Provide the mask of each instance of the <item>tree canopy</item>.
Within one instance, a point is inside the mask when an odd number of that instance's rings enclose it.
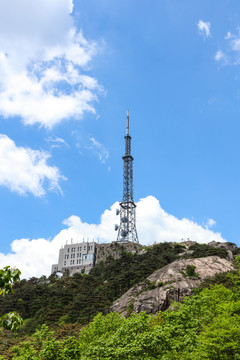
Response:
[[[17,269],[12,269],[8,266],[1,269],[0,270],[0,295],[5,296],[5,295],[13,292],[13,284],[19,281],[21,272]],[[7,313],[2,315],[0,318],[0,327],[1,327],[8,330],[14,331],[18,329],[20,325],[22,325],[23,321],[21,317],[17,312],[13,311]]]
[[[72,277],[66,276],[58,278],[56,274],[49,277],[33,278],[14,283],[14,294],[12,288],[14,281],[20,278],[13,278],[13,274],[8,266],[4,271],[12,274],[5,283],[10,283],[11,287],[5,286],[5,297],[1,297],[0,306],[4,310],[16,307],[24,319],[24,325],[8,350],[3,350],[0,359],[23,360],[86,360],[97,359],[136,360],[140,359],[183,360],[217,359],[222,360],[240,360],[240,257],[235,257],[236,271],[226,274],[219,274],[203,283],[202,288],[197,290],[191,297],[187,297],[180,303],[172,303],[169,310],[152,315],[148,315],[143,312],[138,314],[134,313],[125,319],[118,313],[107,313],[107,308],[111,303],[131,286],[143,279],[157,268],[161,267],[174,260],[183,249],[178,245],[161,244],[148,250],[145,254],[134,255],[123,252],[121,258],[116,260],[109,258],[106,263],[100,263],[88,274],[76,274]],[[208,252],[209,248],[203,247]]]

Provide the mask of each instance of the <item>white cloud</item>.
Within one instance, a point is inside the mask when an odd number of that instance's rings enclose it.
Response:
[[[96,79],[83,73],[87,71],[91,60],[97,51],[96,43],[87,41],[81,32],[75,28],[71,14],[73,6],[73,0],[9,0],[0,2],[0,114],[6,117],[19,115],[25,124],[38,124],[49,128],[69,117],[81,118],[85,111],[95,113],[94,103],[98,95],[102,90]]]
[[[61,189],[59,183],[60,179],[65,179],[60,173],[59,169],[57,167],[48,165],[47,161],[50,157],[49,153],[22,147],[17,147],[13,140],[11,140],[8,136],[0,134],[0,185],[8,187],[11,191],[16,192],[21,195],[28,193],[31,193],[38,197],[45,194],[45,188],[48,183],[49,190],[57,190],[61,192]]]
[[[229,39],[233,37],[233,36],[230,31],[229,31],[224,38],[225,39]]]
[[[208,219],[206,226],[207,229],[212,227],[216,225],[216,221],[214,219],[210,218],[211,219]]]
[[[240,31],[238,28],[238,32],[237,34],[232,36],[230,42],[231,49],[236,52],[239,53],[240,49]]]
[[[55,136],[53,137],[49,137],[45,139],[48,144],[49,144],[51,149],[56,148],[61,148],[63,146],[69,148],[69,144],[62,138]]]
[[[98,141],[93,137],[91,137],[89,138],[90,142],[90,146],[88,147],[92,152],[96,154],[96,155],[100,161],[100,162],[105,163],[109,158],[109,153],[107,149]]]
[[[215,56],[215,60],[218,61],[223,60],[225,57],[224,53],[220,50],[218,50]]]
[[[210,230],[204,228],[195,222],[186,218],[179,219],[174,216],[169,214],[162,209],[157,199],[152,196],[148,196],[147,198],[141,199],[138,205],[138,214],[137,212],[139,238],[142,238],[145,244],[156,242],[171,241],[181,241],[181,239],[188,239],[202,243],[207,243],[213,240],[220,241],[220,242],[225,241],[222,237],[220,233],[215,233]]]
[[[103,164],[106,164],[110,157],[109,151],[107,149],[102,143],[97,140],[92,136],[87,136],[83,137],[82,133],[78,133],[80,132],[74,130],[71,135],[74,136],[76,142],[76,146],[78,149],[81,155],[85,155],[86,151],[97,157],[99,161]],[[108,170],[110,170],[110,168],[108,165]]]
[[[114,224],[120,219],[115,214],[116,209],[119,205],[116,203],[109,209],[105,210],[101,217],[99,224],[90,224],[82,222],[79,216],[71,216],[63,223],[68,227],[55,236],[53,240],[37,239],[33,240],[23,239],[13,241],[12,245],[12,252],[5,255],[0,253],[0,268],[6,265],[17,266],[22,272],[24,277],[40,276],[44,274],[49,275],[51,269],[51,265],[57,262],[59,248],[66,243],[66,240],[75,242],[79,242],[83,239],[91,241],[93,238],[102,242],[110,242],[116,239],[117,234],[114,230]],[[174,216],[169,214],[162,209],[157,199],[153,196],[149,196],[140,200],[137,204],[137,226],[139,238],[141,244],[150,244],[168,241],[178,242],[188,238],[201,243],[207,243],[213,240],[220,242],[225,241],[220,233],[214,232],[197,224],[188,218],[179,219]],[[210,225],[214,225],[214,220],[209,219]]]
[[[210,35],[210,29],[211,25],[210,22],[205,22],[201,20],[200,19],[197,25],[201,35],[206,36],[208,38]]]
[[[226,39],[224,52],[221,50],[217,51],[215,58],[216,61],[220,61],[226,64],[227,65],[239,65],[240,63],[240,28],[237,28],[236,33],[233,33],[229,31],[225,37],[224,36],[225,41]]]

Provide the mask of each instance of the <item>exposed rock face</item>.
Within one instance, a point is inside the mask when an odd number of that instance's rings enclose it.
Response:
[[[228,260],[232,261],[234,258],[233,252],[237,249],[237,247],[234,243],[226,242],[220,242],[212,241],[205,245],[207,245],[214,248],[221,248],[226,250]],[[197,243],[198,242],[188,240],[190,241],[185,241],[180,243],[185,249],[183,253],[178,255],[186,256],[191,255],[194,251],[188,249],[193,245],[201,245]],[[203,246],[204,246],[204,244],[200,244]]]
[[[125,316],[132,312],[137,312],[146,311],[148,314],[157,312],[168,308],[172,300],[177,301],[182,300],[184,296],[191,295],[192,289],[198,287],[199,285],[205,278],[213,276],[217,273],[226,272],[233,270],[232,262],[217,256],[208,256],[210,257],[192,259],[178,260],[156,271],[147,278],[145,282],[134,287],[129,290],[120,298],[113,303],[110,310],[121,313]]]
[[[232,251],[237,248],[235,244],[231,243],[221,243],[214,241],[210,242],[209,241],[208,245],[216,248],[225,248],[227,250],[228,256],[228,260],[232,261],[234,258]]]
[[[101,261],[106,261],[107,257],[111,256],[116,259],[121,257],[122,252],[130,252],[134,254],[136,253],[140,254],[146,252],[146,246],[142,245],[138,243],[129,242],[125,243],[120,243],[116,242],[101,244],[97,244],[96,259],[96,264]],[[232,251],[237,248],[235,244],[231,243],[219,243],[215,241],[210,242],[206,245],[217,248],[225,248],[228,254],[228,260],[232,261],[234,257]],[[185,255],[190,256],[193,252],[193,250],[189,250],[189,246],[199,244],[195,241],[187,240],[189,241],[184,241],[180,243],[174,242],[171,244],[176,245],[182,245],[185,250],[183,248],[183,253],[178,256]],[[150,246],[157,245],[155,243]]]
[[[146,250],[143,249],[146,247],[140,244],[131,242],[123,243],[111,242],[113,243],[99,244],[97,245],[96,260],[96,264],[101,261],[105,261],[106,260],[108,256],[112,256],[115,259],[120,258],[123,251],[126,252],[137,253],[141,253]]]

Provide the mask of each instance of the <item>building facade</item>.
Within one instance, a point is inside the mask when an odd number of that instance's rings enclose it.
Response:
[[[51,273],[58,272],[64,273],[67,272],[70,274],[81,272],[89,273],[90,269],[95,265],[95,261],[97,245],[94,241],[92,242],[86,242],[71,244],[67,244],[59,250],[58,264],[52,265],[52,269]]]

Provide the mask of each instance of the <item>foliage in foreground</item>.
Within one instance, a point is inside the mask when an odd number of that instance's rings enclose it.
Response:
[[[144,313],[131,315],[128,319],[124,319],[121,315],[113,313],[106,315],[98,314],[91,323],[82,329],[78,335],[81,325],[68,324],[71,320],[83,324],[89,322],[96,313],[103,310],[117,297],[129,287],[145,278],[149,271],[154,271],[154,267],[159,268],[174,260],[182,249],[168,244],[157,245],[144,255],[135,255],[123,253],[121,258],[117,260],[109,259],[106,264],[100,263],[89,275],[77,274],[72,277],[64,277],[60,279],[54,276],[47,278],[24,280],[15,288],[15,294],[6,296],[0,305],[4,305],[3,309],[17,305],[25,316],[24,327],[20,329],[20,335],[24,328],[26,333],[33,332],[34,328],[38,327],[38,331],[26,341],[11,336],[8,344],[0,354],[7,354],[0,359],[23,360],[52,360],[131,359],[149,360],[154,359],[170,360],[175,359],[191,360],[210,359],[231,359],[240,360],[240,272],[228,275],[222,273],[215,280],[209,279],[205,285],[217,284],[198,292],[190,298],[185,299],[182,304],[173,304],[174,311],[170,310],[150,317]],[[46,324],[39,328],[39,323],[47,322],[53,329],[57,324],[61,326],[55,333],[49,330]],[[8,350],[9,344],[14,342],[20,344]],[[240,268],[240,257],[235,261]]]
[[[7,294],[12,293],[12,288],[14,283],[20,281],[20,274],[21,274],[20,270],[16,269],[12,269],[8,266],[1,269],[0,270],[0,295],[4,296]],[[7,313],[2,315],[0,318],[0,327],[5,328],[3,329],[14,331],[18,329],[20,325],[22,325],[23,321],[21,317],[17,312],[13,311]]]
[[[17,347],[13,347],[10,359],[15,360],[80,360],[102,359],[131,360],[142,359],[146,360],[159,359],[165,360],[176,359],[190,360],[217,359],[236,360],[240,359],[240,286],[236,285],[233,291],[221,285],[216,285],[208,289],[203,289],[200,293],[186,299],[181,303],[173,304],[174,311],[170,310],[158,313],[155,317],[144,313],[133,314],[127,319],[116,313],[111,313],[107,315],[98,314],[93,321],[81,330],[78,337],[70,337],[65,340],[56,340],[53,333],[45,325],[28,340]],[[239,282],[239,276],[234,282]]]

